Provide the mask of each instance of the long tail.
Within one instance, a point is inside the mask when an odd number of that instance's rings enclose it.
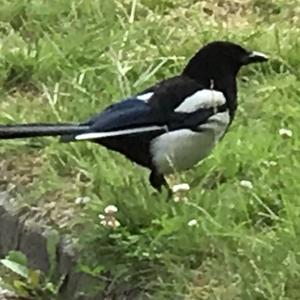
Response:
[[[0,125],[0,139],[9,139],[26,138],[33,137],[52,136],[56,136],[84,134],[88,131],[90,127],[85,125],[71,124],[52,124],[36,123],[31,124],[27,124],[7,125]]]

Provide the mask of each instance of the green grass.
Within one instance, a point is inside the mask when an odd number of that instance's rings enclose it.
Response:
[[[268,64],[244,69],[239,77],[239,109],[231,130],[208,159],[192,170],[175,176],[171,182],[189,182],[192,188],[186,195],[187,203],[165,202],[165,195],[156,195],[147,182],[148,172],[132,164],[119,155],[90,144],[63,145],[51,139],[1,142],[0,155],[1,178],[0,185],[2,189],[10,188],[19,201],[39,208],[30,216],[38,220],[42,218],[65,232],[79,237],[79,244],[83,249],[82,268],[95,275],[107,277],[111,285],[102,288],[108,293],[117,293],[122,289],[140,291],[138,299],[293,300],[299,299],[300,261],[300,143],[299,139],[300,93],[300,35],[299,0],[284,1],[238,0],[234,1],[156,0],[81,0],[54,0],[50,1],[0,0],[0,123],[73,121],[84,120],[107,105],[144,88],[160,79],[177,74],[191,55],[206,42],[217,39],[227,39],[269,54],[272,58]],[[122,225],[114,231],[101,225],[98,216],[109,203],[119,208],[116,216]],[[75,198],[86,195],[92,199],[84,208],[74,204]],[[290,138],[282,138],[278,132],[280,128],[290,128],[294,135]],[[250,180],[254,186],[251,190],[240,186],[240,180]],[[189,227],[187,222],[195,218],[199,226]]]

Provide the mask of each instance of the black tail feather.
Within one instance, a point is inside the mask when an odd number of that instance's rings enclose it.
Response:
[[[74,135],[84,133],[89,130],[89,126],[77,124],[52,124],[36,123],[31,124],[27,124],[7,125],[0,125],[0,139],[7,139],[28,138],[33,137],[54,136],[58,136],[74,134]]]

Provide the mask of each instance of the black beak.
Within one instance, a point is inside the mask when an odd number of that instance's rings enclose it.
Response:
[[[244,63],[245,65],[253,63],[259,63],[268,61],[268,56],[263,53],[254,51],[252,52],[250,52],[245,58]]]

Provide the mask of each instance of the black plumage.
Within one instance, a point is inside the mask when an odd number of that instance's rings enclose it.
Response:
[[[68,142],[82,140],[92,141],[124,155],[130,160],[151,170],[150,182],[154,188],[160,190],[162,185],[167,185],[163,176],[177,170],[183,170],[189,168],[205,157],[211,150],[217,141],[224,136],[235,115],[237,107],[237,90],[236,77],[240,68],[244,65],[251,63],[267,61],[267,57],[261,53],[249,51],[238,45],[230,42],[217,41],[208,44],[199,50],[188,63],[181,74],[172,78],[164,80],[134,96],[112,105],[83,123],[75,124],[38,124],[0,125],[0,139],[7,139],[43,136],[61,136],[61,141]]]

